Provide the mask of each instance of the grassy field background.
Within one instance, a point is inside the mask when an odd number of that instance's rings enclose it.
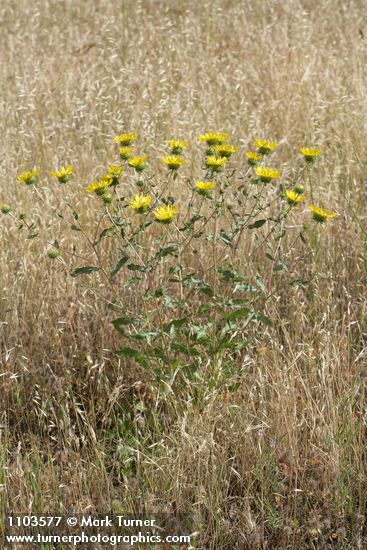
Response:
[[[193,530],[200,533],[192,547],[205,549],[366,548],[366,523],[366,319],[367,233],[366,218],[367,100],[365,75],[367,62],[367,8],[364,1],[240,1],[228,0],[165,2],[150,0],[112,2],[108,0],[5,2],[0,4],[1,114],[0,201],[39,223],[43,239],[25,239],[10,217],[1,216],[0,274],[1,422],[1,504],[3,511],[23,512],[124,510],[135,514],[144,505],[149,513],[189,513],[193,519]],[[281,277],[266,280],[273,297],[266,306],[274,325],[253,331],[250,345],[237,359],[239,386],[234,393],[207,387],[199,401],[192,399],[191,389],[163,393],[135,363],[121,360],[114,353],[121,339],[110,324],[113,315],[99,295],[110,296],[103,280],[96,278],[92,290],[81,280],[70,277],[65,265],[49,261],[44,241],[57,238],[70,247],[80,237],[48,213],[61,202],[65,191],[53,183],[43,187],[44,204],[16,180],[18,172],[38,166],[44,174],[63,164],[74,165],[76,176],[68,191],[85,227],[92,227],[96,212],[95,199],[86,195],[85,188],[107,164],[117,162],[113,135],[136,130],[141,136],[138,149],[150,155],[150,169],[161,175],[160,159],[167,139],[178,136],[189,140],[193,168],[186,168],[186,176],[197,177],[200,154],[197,136],[207,130],[227,131],[241,147],[237,165],[245,163],[244,153],[258,136],[278,140],[277,162],[286,176],[301,145],[317,145],[323,152],[317,171],[317,200],[339,215],[319,232],[311,254],[296,246],[292,267],[293,278],[313,280],[307,288],[287,285]],[[235,260],[247,273],[266,272],[266,257],[248,257],[251,237]],[[127,308],[140,307],[138,294],[124,289],[124,275],[120,273],[118,283]],[[291,220],[297,228],[306,221],[302,213]],[[114,256],[112,244],[105,245],[106,258]],[[205,273],[207,259],[202,259],[198,268]]]

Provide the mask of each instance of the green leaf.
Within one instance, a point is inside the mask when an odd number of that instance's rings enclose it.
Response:
[[[255,315],[255,319],[259,321],[268,326],[271,326],[273,323],[271,319],[270,318],[263,314],[256,313]]]
[[[222,228],[220,231],[219,239],[223,241],[223,242],[229,246],[232,246],[232,239]]]
[[[121,328],[127,325],[133,324],[135,320],[133,318],[129,317],[120,317],[113,320],[112,319],[112,323],[115,329],[121,332],[123,332]]]
[[[71,229],[71,230],[75,231],[80,232],[81,230],[77,225],[73,224],[72,223],[70,227]]]
[[[167,356],[165,355],[164,350],[162,347],[155,347],[149,349],[148,356],[152,358],[158,358],[162,360],[163,362],[168,364],[169,362],[169,360]]]
[[[144,272],[148,272],[152,271],[152,268],[148,266],[147,267],[143,265],[132,263],[131,263],[127,266],[129,270],[134,271]]]
[[[95,266],[87,266],[83,267],[80,267],[75,269],[71,272],[71,276],[74,277],[76,277],[85,274],[89,274],[100,270],[100,268]]]
[[[203,218],[203,216],[196,214],[194,214],[189,221],[184,224],[183,227],[180,228],[180,231],[184,231],[188,229],[192,229],[192,228],[196,222],[197,221]]]
[[[170,255],[177,257],[177,250],[178,250],[177,246],[170,246],[166,247],[163,247],[159,249],[155,255],[156,258],[159,259],[167,256]]]
[[[212,326],[211,322],[206,325],[191,325],[190,329],[186,334],[188,338],[197,344],[210,344],[211,341],[207,331],[211,331]]]
[[[138,358],[140,355],[140,353],[136,350],[130,347],[123,347],[116,351],[117,356],[118,355],[124,358]]]
[[[288,271],[288,268],[283,259],[280,259],[276,265],[275,264],[274,271],[279,271],[283,270]]]
[[[121,227],[121,226],[125,225],[125,220],[118,216],[113,216],[113,220],[114,224]]]
[[[148,291],[144,297],[144,301],[149,301],[155,298],[158,298],[163,296],[164,294],[164,289],[162,288],[157,288],[153,293]]]
[[[229,392],[230,393],[234,393],[239,389],[240,385],[240,383],[238,382],[236,383],[231,385],[227,387],[227,389]]]
[[[116,263],[116,264],[112,271],[111,269],[110,276],[111,278],[115,276],[120,270],[127,261],[129,257],[127,254],[125,254],[121,256]]]
[[[233,349],[237,347],[237,346],[236,342],[228,340],[227,336],[226,338],[222,338],[219,343],[212,351],[213,354],[215,354],[223,350]]]
[[[190,379],[193,379],[195,375],[195,374],[199,367],[199,363],[192,363],[194,364],[189,364],[184,366],[182,369],[183,373]]]
[[[207,285],[209,284],[202,282],[204,283],[199,284],[199,291],[210,297],[212,297],[214,296],[214,292],[210,285]]]
[[[164,332],[169,333],[171,332],[172,328],[176,329],[180,329],[187,320],[187,316],[183,318],[175,319],[167,323],[163,326]]]
[[[221,280],[226,282],[231,280],[235,280],[236,276],[234,272],[229,269],[217,268],[217,272],[221,274],[222,275]]]
[[[149,345],[152,340],[156,340],[160,335],[160,332],[154,331],[142,331],[140,332],[128,334],[124,333],[128,338],[147,342]]]
[[[200,353],[195,347],[183,344],[177,343],[172,343],[169,348],[173,351],[181,352],[189,357],[194,356],[198,356],[202,355]]]
[[[309,283],[310,281],[307,279],[298,279],[291,281],[289,284],[292,286],[299,287],[297,286],[303,287]]]
[[[112,230],[114,229],[110,227],[107,228],[103,229],[100,233],[98,237],[94,242],[93,245],[96,246],[97,246],[102,239]]]
[[[243,307],[228,314],[224,316],[224,320],[230,321],[243,318],[248,317],[253,313],[249,308]]]
[[[258,219],[260,220],[256,220],[254,223],[247,225],[248,229],[254,229],[262,227],[265,223],[266,223],[267,219]]]
[[[286,235],[286,231],[284,228],[284,230],[279,233],[279,234],[275,236],[275,240],[280,240]]]
[[[260,275],[256,275],[254,278],[258,287],[262,290],[263,293],[267,295],[268,293],[265,285],[263,280]]]

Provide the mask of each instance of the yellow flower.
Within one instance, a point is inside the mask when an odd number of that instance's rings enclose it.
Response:
[[[51,176],[58,179],[59,183],[65,183],[69,181],[72,177],[74,172],[74,170],[72,166],[66,166],[68,167],[63,167],[58,171],[50,172]]]
[[[199,194],[206,196],[209,195],[211,190],[215,187],[215,183],[212,181],[198,181],[194,184]]]
[[[320,223],[323,223],[335,217],[336,217],[337,214],[327,211],[326,211],[321,208],[314,205],[309,205],[309,209],[312,211],[314,220]]]
[[[227,141],[229,137],[230,136],[226,133],[208,132],[206,134],[200,135],[198,139],[202,142],[206,142],[209,146],[221,144]]]
[[[35,184],[40,171],[38,169],[34,169],[31,171],[29,171],[19,174],[17,178],[18,181],[24,183],[28,185]]]
[[[303,154],[305,159],[307,162],[311,162],[315,160],[321,153],[321,150],[319,149],[310,149],[305,147],[303,147],[299,149],[302,155]]]
[[[297,192],[290,190],[286,190],[285,192],[287,199],[288,204],[292,206],[294,206],[298,204],[304,200],[305,199],[305,195],[297,193]]]
[[[163,163],[171,170],[176,170],[186,162],[186,160],[180,157],[176,156],[167,156],[162,159]]]
[[[134,168],[137,172],[139,172],[143,171],[146,167],[147,154],[143,156],[135,156],[131,157],[129,161],[129,165]]]
[[[248,160],[248,164],[252,166],[256,165],[257,163],[257,162],[261,161],[262,157],[263,156],[259,154],[254,152],[247,152],[246,155]]]
[[[127,160],[130,158],[133,148],[131,147],[121,147],[120,149],[119,147],[119,152],[121,160]]]
[[[177,155],[182,154],[183,150],[183,149],[188,147],[188,142],[183,140],[175,140],[171,139],[173,140],[169,140],[168,145],[171,150],[172,155]]]
[[[137,140],[139,134],[135,133],[127,133],[125,134],[119,135],[114,137],[114,142],[122,146],[129,146],[133,141]]]
[[[131,200],[129,204],[133,209],[140,213],[143,213],[148,210],[149,207],[151,203],[152,199],[150,195],[142,195],[136,194]]]
[[[108,173],[114,178],[118,178],[121,176],[123,171],[123,167],[118,165],[113,165],[108,168]]]
[[[228,158],[229,157],[234,153],[238,152],[239,148],[235,146],[231,145],[223,144],[221,145],[216,145],[215,148],[215,153],[220,157],[224,157]]]
[[[219,158],[218,158],[214,156],[208,156],[205,161],[206,167],[214,172],[218,172],[223,171],[223,167],[225,166],[226,162],[227,159],[225,157]]]
[[[87,187],[86,191],[91,193],[94,192],[98,195],[102,195],[106,192],[108,187],[112,184],[114,178],[110,175],[100,178],[99,182],[95,181],[93,182]]]
[[[255,171],[256,175],[259,177],[260,181],[264,182],[266,183],[271,181],[272,180],[280,177],[280,173],[278,170],[265,167],[257,167]]]
[[[153,212],[157,221],[164,223],[170,223],[177,215],[178,211],[177,207],[176,207],[172,205],[164,205],[155,209]]]
[[[264,155],[268,154],[272,151],[277,147],[277,143],[276,142],[272,142],[269,140],[256,139],[255,144],[258,150],[258,153]]]
[[[195,183],[195,187],[198,189],[207,191],[213,189],[215,185],[215,183],[211,181],[198,181]]]

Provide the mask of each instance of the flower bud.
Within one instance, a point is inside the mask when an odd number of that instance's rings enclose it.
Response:
[[[54,247],[47,249],[47,254],[49,258],[54,259],[56,259],[60,254],[60,252],[58,248]]]
[[[112,203],[113,197],[111,193],[107,192],[105,192],[102,196],[103,201],[105,204],[109,204]]]
[[[302,194],[303,194],[305,190],[304,185],[300,184],[296,184],[294,188],[294,192],[301,195]]]
[[[11,211],[11,206],[6,204],[1,207],[1,212],[6,215],[7,213],[8,215]]]

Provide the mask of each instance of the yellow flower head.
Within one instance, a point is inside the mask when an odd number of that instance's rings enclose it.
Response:
[[[132,142],[136,141],[138,137],[138,133],[128,133],[120,135],[114,137],[114,142],[122,146],[129,146]]]
[[[210,132],[208,132],[204,134],[199,136],[199,141],[204,142],[205,142],[210,146],[221,144],[225,142],[229,139],[229,135],[226,133]]]
[[[258,153],[263,155],[267,155],[277,147],[277,143],[276,142],[272,142],[269,140],[256,139],[255,144],[258,150]]]
[[[215,151],[216,155],[220,157],[224,157],[228,158],[229,157],[233,154],[237,152],[238,152],[239,148],[232,145],[223,144],[219,145],[215,145]]]
[[[18,175],[17,180],[22,183],[29,185],[35,184],[40,171],[37,169],[33,169],[32,171],[28,171],[20,174]]]
[[[129,161],[129,165],[134,168],[137,172],[139,172],[143,171],[146,167],[147,154],[143,156],[135,156],[131,157]]]
[[[136,194],[131,200],[129,204],[133,209],[140,213],[143,213],[147,211],[151,203],[152,199],[150,195],[142,195]]]
[[[167,156],[162,159],[163,163],[171,170],[176,170],[186,162],[186,160],[178,156]]]
[[[260,160],[261,162],[262,157],[263,156],[258,153],[254,152],[246,152],[246,155],[248,160],[248,164],[252,166],[255,166]]]
[[[73,175],[74,171],[73,167],[71,166],[66,166],[68,167],[63,167],[58,171],[50,172],[50,175],[55,178],[57,178],[60,183],[65,183],[71,179]]]
[[[305,147],[301,147],[300,150],[301,154],[303,154],[305,159],[307,162],[311,162],[315,160],[321,153],[321,150],[319,149],[310,149]]]
[[[120,149],[119,147],[119,152],[121,160],[127,160],[130,158],[133,148],[131,147],[121,147]]]
[[[309,209],[312,211],[314,220],[320,223],[322,223],[326,222],[330,219],[336,217],[336,214],[328,211],[326,211],[321,208],[314,205],[309,205]]]
[[[205,160],[206,167],[214,172],[218,172],[223,171],[223,167],[225,166],[227,158],[223,157],[219,158],[215,156],[208,156]]]
[[[195,183],[195,187],[200,190],[204,190],[206,191],[214,189],[215,183],[211,181],[198,181]]]
[[[171,139],[173,140],[169,140],[168,145],[171,150],[172,155],[177,155],[182,154],[183,150],[184,149],[188,147],[188,142],[183,140],[175,140]]]
[[[117,179],[120,177],[121,177],[123,171],[123,167],[118,165],[113,165],[108,168],[108,174],[112,176],[113,179]]]
[[[215,183],[212,181],[197,181],[195,184],[196,189],[198,193],[205,196],[209,195],[211,190],[215,187]]]
[[[274,179],[278,178],[280,177],[280,173],[278,170],[270,168],[264,167],[257,167],[255,171],[256,174],[262,182],[267,183]]]
[[[165,223],[170,223],[177,215],[178,211],[177,207],[176,207],[172,205],[164,205],[157,208],[153,211],[155,217],[158,222]]]
[[[305,195],[297,193],[297,192],[290,190],[286,190],[285,192],[288,204],[292,206],[295,206],[302,202],[305,198]]]
[[[95,181],[93,182],[87,187],[86,191],[90,193],[94,192],[99,195],[103,195],[107,190],[107,189],[113,182],[113,177],[110,175],[100,178],[99,182]]]

